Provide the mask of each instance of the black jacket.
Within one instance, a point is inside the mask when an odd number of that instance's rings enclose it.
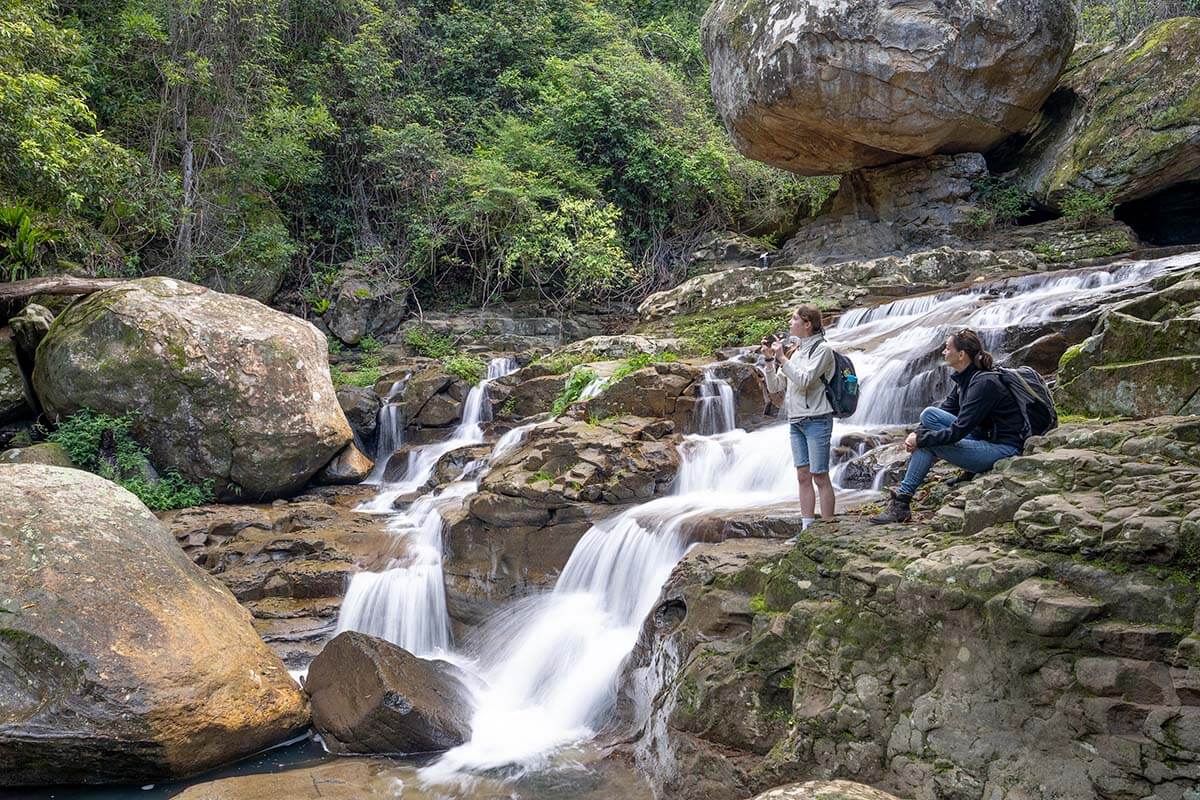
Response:
[[[948,428],[937,430],[917,429],[917,446],[926,448],[954,443],[973,433],[979,438],[994,443],[1011,445],[1019,449],[1023,448],[1025,437],[1025,422],[1017,402],[997,371],[983,371],[972,365],[963,372],[952,375],[955,385],[940,406],[944,410],[957,416],[956,422]]]

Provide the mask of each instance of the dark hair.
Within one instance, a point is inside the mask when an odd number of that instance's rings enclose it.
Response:
[[[798,307],[796,311],[796,315],[810,323],[814,334],[823,333],[822,313],[816,306],[806,304]]]
[[[978,334],[970,329],[963,329],[951,336],[955,349],[967,352],[975,366],[981,370],[988,371],[994,369],[994,359],[991,353],[985,350],[983,343]]]

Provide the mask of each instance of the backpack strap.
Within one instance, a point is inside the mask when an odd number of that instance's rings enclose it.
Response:
[[[823,334],[821,334],[819,340],[814,342],[808,352],[808,356],[810,359],[818,346],[822,344],[827,344]],[[832,375],[828,379],[822,375],[817,376],[826,388],[828,388]],[[835,357],[833,365],[833,373],[836,374],[837,366],[836,359]]]

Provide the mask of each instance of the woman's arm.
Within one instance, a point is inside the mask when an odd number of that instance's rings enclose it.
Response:
[[[798,370],[789,362],[783,364],[781,368],[788,379],[800,387],[806,390],[811,386],[820,382],[821,378],[831,372],[834,364],[833,350],[826,343],[821,342],[814,350],[813,357],[806,360],[802,369]]]
[[[977,375],[961,398],[956,421],[949,427],[932,431],[920,427],[916,432],[918,446],[927,448],[956,442],[964,438],[976,428],[987,416],[998,402],[999,396],[990,380],[983,375]]]

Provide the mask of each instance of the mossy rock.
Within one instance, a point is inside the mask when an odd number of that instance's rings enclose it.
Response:
[[[49,419],[62,418],[83,408],[114,416],[135,412],[134,434],[151,450],[151,460],[162,469],[174,468],[194,483],[210,481],[221,499],[275,497],[296,492],[353,437],[336,397],[329,373],[326,340],[312,325],[239,296],[222,294],[169,278],[144,278],[96,294],[71,306],[56,319],[38,348],[33,382]]]

